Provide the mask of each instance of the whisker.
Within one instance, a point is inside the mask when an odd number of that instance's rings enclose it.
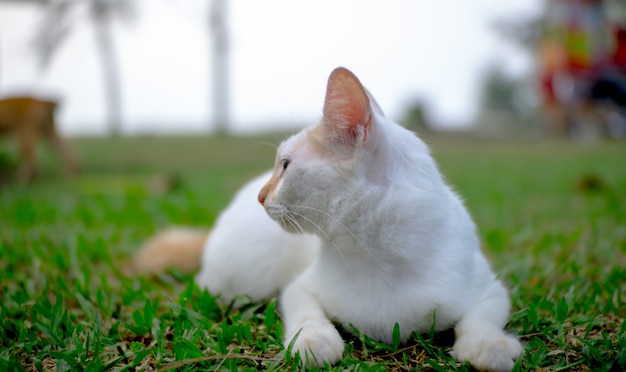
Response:
[[[281,225],[288,225],[293,227],[296,231],[301,233],[305,233],[305,231],[304,230],[293,216],[289,214],[287,214],[280,217],[280,221]]]
[[[332,241],[332,240],[328,234],[317,224],[312,220],[309,218],[305,216],[300,213],[294,212],[295,211],[291,211],[289,212],[297,216],[301,217],[309,222],[315,227],[325,236],[327,240]]]
[[[281,216],[279,222],[281,226],[293,226],[290,219],[285,216]]]
[[[295,230],[299,231],[304,234],[305,232],[301,225],[298,222],[295,218],[295,217],[290,214],[287,214],[285,219],[293,226]]]
[[[271,142],[267,141],[257,141],[255,142],[250,144],[245,147],[248,149],[259,146],[267,146],[275,150],[279,147],[275,144]]]
[[[316,212],[320,213],[329,218],[343,228],[354,238],[358,245],[364,249],[367,254],[371,257],[371,253],[369,251],[366,246],[364,246],[353,232],[338,219],[330,214],[320,209],[312,207],[297,205],[292,206],[292,208],[299,208],[312,210]]]
[[[346,259],[342,252],[336,245],[334,242],[326,232],[317,224],[314,221],[307,217],[299,213],[292,211],[289,212],[301,217],[309,222],[321,232],[337,251],[341,256],[345,261]]]

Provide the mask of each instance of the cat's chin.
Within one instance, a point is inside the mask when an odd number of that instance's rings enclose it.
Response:
[[[284,221],[277,221],[283,230],[289,233],[297,234],[301,234],[305,232],[300,228],[288,222],[283,220]]]
[[[287,213],[286,213],[276,218],[272,217],[281,227],[285,231],[291,233],[305,233],[305,231],[300,223],[294,217]]]

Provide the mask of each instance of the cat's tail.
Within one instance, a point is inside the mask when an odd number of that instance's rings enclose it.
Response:
[[[159,233],[144,243],[127,266],[126,270],[129,274],[138,275],[152,275],[160,273],[168,269],[174,268],[187,273],[191,273],[199,270],[203,248],[209,236],[209,231],[205,231],[188,228],[170,228]]]

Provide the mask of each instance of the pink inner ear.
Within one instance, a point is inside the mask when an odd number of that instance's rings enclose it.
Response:
[[[328,81],[324,110],[325,123],[331,127],[334,132],[345,139],[357,140],[362,132],[360,140],[365,141],[369,128],[371,117],[369,101],[366,93],[358,78],[348,70],[344,68],[337,68],[331,74]]]

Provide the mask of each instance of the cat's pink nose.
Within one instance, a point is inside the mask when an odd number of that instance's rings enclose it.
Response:
[[[264,205],[264,203],[266,199],[266,194],[262,192],[260,192],[258,196],[258,200],[261,205]]]

